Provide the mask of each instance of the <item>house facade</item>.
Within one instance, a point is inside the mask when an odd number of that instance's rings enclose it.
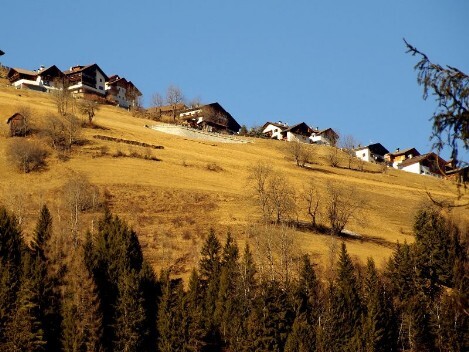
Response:
[[[42,65],[38,70],[34,71],[27,70],[19,68],[11,68],[8,73],[7,77],[11,84],[13,86],[18,89],[27,89],[39,91],[44,92],[48,92],[56,88],[54,84],[65,76],[55,65],[46,68]]]
[[[190,109],[183,111],[179,114],[179,119],[185,123],[192,127],[201,129],[209,132],[238,133],[241,127],[231,114],[226,111],[218,102],[213,103]]]
[[[142,94],[135,86],[131,81],[128,81],[124,78],[120,77],[117,75],[113,75],[105,82],[106,98],[110,103],[115,104],[121,107],[128,108],[137,105],[137,101]]]
[[[336,145],[339,138],[339,136],[332,128],[329,128],[321,130],[318,129],[314,130],[310,137],[310,139],[312,143],[334,146]]]
[[[402,150],[398,149],[391,153],[387,153],[384,157],[385,161],[386,162],[388,166],[392,166],[394,168],[399,168],[399,165],[406,160],[421,155],[415,148],[409,148]]]
[[[313,132],[313,129],[305,123],[303,122],[302,122],[290,127],[281,132],[283,139],[290,142],[294,141],[295,142],[307,143],[311,143],[310,137]]]
[[[279,140],[283,139],[283,137],[282,132],[289,128],[288,124],[280,122],[268,122],[264,124],[262,128],[262,132],[266,137]]]
[[[384,155],[390,152],[383,146],[379,143],[375,143],[364,147],[359,147],[355,149],[355,151],[356,157],[364,161],[369,162],[383,162],[384,160]]]
[[[69,84],[68,89],[72,91],[74,95],[82,97],[93,97],[104,98],[106,94],[105,84],[108,79],[108,77],[100,67],[96,64],[93,64],[85,66],[79,66],[81,65],[71,67],[70,70],[65,71],[64,73]]]
[[[446,173],[447,162],[436,154],[432,152],[429,153],[409,158],[405,160],[399,164],[399,169],[404,171],[422,175],[426,175],[438,177],[443,177]]]

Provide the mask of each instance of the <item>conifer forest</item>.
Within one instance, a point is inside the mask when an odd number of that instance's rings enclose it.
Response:
[[[94,233],[88,232],[83,239],[54,235],[51,212],[45,205],[39,213],[32,242],[26,243],[14,214],[0,207],[0,351],[333,351],[467,351],[469,347],[469,291],[467,235],[438,210],[427,208],[416,213],[414,225],[415,242],[398,244],[383,270],[379,270],[371,258],[364,266],[353,262],[344,242],[338,244],[337,254],[328,272],[321,272],[308,255],[302,255],[292,264],[292,258],[279,261],[259,261],[250,247],[239,248],[231,235],[217,233],[216,229],[207,229],[198,267],[193,269],[188,282],[172,277],[170,269],[155,274],[144,258],[136,233],[120,218],[105,210]]]

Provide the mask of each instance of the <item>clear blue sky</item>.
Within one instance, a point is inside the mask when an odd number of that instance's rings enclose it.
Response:
[[[9,0],[2,5],[0,49],[7,53],[0,60],[4,65],[29,69],[55,64],[63,70],[77,64],[97,63],[108,75],[118,74],[132,80],[144,95],[144,104],[148,106],[155,91],[164,94],[169,84],[178,85],[188,99],[198,97],[205,103],[218,101],[242,124],[250,126],[281,120],[291,124],[302,121],[319,128],[332,127],[344,135],[351,135],[360,143],[380,142],[389,149],[415,147],[422,153],[430,151],[431,116],[436,106],[433,99],[422,101],[422,89],[416,84],[415,58],[405,53],[403,37],[438,63],[452,65],[469,74],[469,2],[465,0],[398,0],[388,1],[370,0],[354,1],[344,0],[322,1],[238,0],[122,1]]]

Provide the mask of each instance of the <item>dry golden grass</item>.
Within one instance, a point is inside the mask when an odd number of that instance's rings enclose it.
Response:
[[[377,165],[367,164],[364,172],[330,167],[328,163],[329,147],[312,146],[315,158],[309,169],[298,168],[288,155],[285,142],[256,139],[247,144],[227,144],[188,140],[143,127],[156,122],[132,117],[126,110],[103,105],[93,121],[102,129],[85,128],[83,136],[87,144],[74,148],[70,161],[59,161],[52,151],[46,171],[24,175],[16,172],[6,161],[5,148],[9,141],[7,125],[3,122],[0,131],[0,201],[13,210],[22,209],[25,236],[32,232],[41,203],[46,202],[52,210],[57,227],[65,227],[67,215],[60,203],[61,189],[72,171],[82,174],[109,196],[112,211],[126,219],[139,235],[144,253],[156,270],[171,264],[182,275],[196,263],[202,242],[211,226],[215,227],[223,239],[228,229],[237,239],[240,246],[249,240],[247,228],[258,219],[259,215],[247,183],[250,167],[259,161],[269,161],[276,170],[283,173],[298,191],[312,178],[319,189],[322,199],[326,198],[326,185],[332,181],[355,189],[355,194],[363,199],[366,206],[359,221],[352,221],[347,228],[364,235],[365,241],[347,241],[349,252],[361,262],[371,255],[380,266],[393,250],[389,244],[406,241],[412,242],[412,225],[415,212],[425,201],[427,190],[440,199],[454,197],[454,186],[448,181],[391,170],[383,174]],[[49,94],[17,90],[0,86],[0,111],[3,121],[24,104],[35,111],[36,122],[39,126],[46,115],[54,113],[56,109]],[[314,259],[326,266],[331,239],[325,235],[296,230],[294,241],[298,250],[311,254]],[[97,134],[165,146],[163,150],[157,150],[94,139]],[[150,154],[163,161],[152,161],[139,158],[115,158],[111,156],[118,151],[125,154]],[[100,214],[96,212],[82,215],[82,229],[93,227]],[[467,209],[455,209],[454,215],[464,220],[469,220]],[[300,217],[306,220],[306,215],[300,213]],[[217,165],[211,171],[209,165]]]

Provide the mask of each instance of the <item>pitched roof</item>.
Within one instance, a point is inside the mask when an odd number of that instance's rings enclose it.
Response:
[[[411,151],[415,151],[416,152],[416,156],[420,155],[420,154],[415,148],[411,147],[406,149],[393,152],[386,153],[391,156],[397,156],[407,154],[411,152]]]
[[[14,119],[17,117],[19,117],[24,118],[22,114],[17,112],[18,113],[15,113],[10,117],[6,120],[7,125],[8,124]]]
[[[313,129],[304,122],[303,122],[296,124],[290,127],[281,132],[293,132],[296,130],[305,130],[309,132],[309,131],[313,132]]]
[[[264,130],[268,125],[272,125],[282,130],[282,131],[288,128],[288,125],[280,123],[279,121],[278,123],[272,122],[267,122],[262,126],[262,130]]]
[[[379,143],[375,143],[369,145],[357,148],[354,150],[359,150],[368,149],[374,154],[381,155],[383,156],[389,152],[384,146]]]
[[[110,79],[108,77],[100,67],[95,63],[84,66],[82,65],[77,65],[70,68],[70,69],[63,72],[65,75],[69,75],[75,73],[84,71],[94,66],[101,72],[105,79],[106,80]]]
[[[24,69],[20,68],[13,68],[10,70],[13,70],[21,74],[29,75],[34,76],[38,75],[38,72]]]
[[[425,154],[406,159],[400,165],[401,167],[405,167],[413,164],[422,162],[426,160],[433,160],[431,159],[437,160],[441,168],[444,170],[445,166],[447,162],[443,159],[433,152],[431,152]]]

